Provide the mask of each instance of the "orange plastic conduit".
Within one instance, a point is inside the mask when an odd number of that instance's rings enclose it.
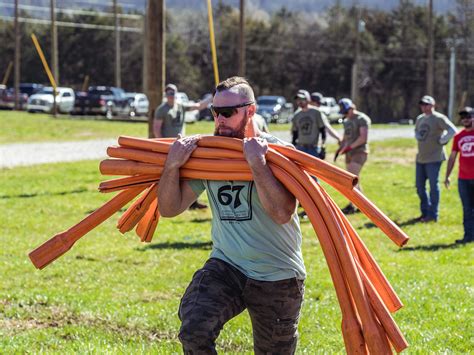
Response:
[[[145,186],[126,190],[119,193],[106,203],[90,214],[78,223],[67,230],[56,235],[28,254],[33,264],[40,270],[62,255],[70,249],[74,244],[78,240],[84,235],[96,227],[111,216],[135,197],[143,191]]]

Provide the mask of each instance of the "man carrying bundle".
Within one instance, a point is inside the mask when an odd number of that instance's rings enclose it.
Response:
[[[286,144],[271,135],[259,131],[253,119],[256,110],[253,90],[244,78],[232,77],[220,83],[216,88],[212,108],[215,124],[215,135],[238,138],[243,139],[243,151],[253,176],[253,181],[239,181],[179,180],[179,170],[186,162],[196,147],[200,136],[179,138],[170,148],[158,188],[158,202],[162,217],[173,217],[184,211],[205,189],[208,195],[213,215],[212,224],[212,235],[213,247],[210,258],[201,269],[195,273],[181,301],[178,314],[182,323],[179,335],[185,354],[204,353],[216,353],[215,342],[225,323],[247,309],[251,319],[253,328],[254,350],[256,354],[272,353],[291,354],[295,352],[297,341],[297,327],[303,299],[305,272],[301,249],[302,237],[296,212],[296,199],[272,174],[265,157],[269,143]]]

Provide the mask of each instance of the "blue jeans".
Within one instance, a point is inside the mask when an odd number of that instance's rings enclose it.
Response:
[[[416,183],[417,193],[420,199],[420,208],[422,216],[438,220],[440,192],[438,180],[440,169],[442,162],[435,162],[431,163],[416,163]],[[429,180],[430,192],[428,197],[426,189],[426,180]]]
[[[474,240],[474,179],[458,179],[458,188],[463,208],[464,239],[472,241]]]
[[[295,147],[299,150],[316,157],[319,158],[320,158],[320,147],[314,146],[306,146],[298,145]]]

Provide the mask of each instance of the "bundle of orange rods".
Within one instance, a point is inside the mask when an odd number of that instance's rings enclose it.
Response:
[[[405,233],[359,191],[353,187],[357,184],[357,177],[333,165],[292,148],[270,143],[266,158],[274,175],[298,200],[305,210],[318,238],[327,262],[342,314],[342,332],[347,354],[391,354],[393,349],[398,353],[408,347],[408,343],[390,314],[400,309],[403,305],[373,257],[348,220],[325,190],[312,177],[316,177],[332,186],[351,201],[398,246],[403,246],[409,239]],[[99,187],[100,192],[120,191],[117,195],[71,228],[54,236],[29,254],[30,259],[37,268],[42,269],[69,250],[75,242],[130,202],[135,199],[118,221],[117,227],[122,234],[133,229],[143,242],[151,242],[160,218],[157,197],[157,189],[168,151],[174,139],[145,139],[123,136],[118,139],[119,146],[107,148],[107,153],[113,159],[106,159],[99,164],[102,175],[119,175],[123,177],[102,182]],[[242,140],[227,137],[203,136],[188,161],[180,170],[180,177],[184,179],[233,180],[247,181],[252,180],[252,175],[242,152]]]

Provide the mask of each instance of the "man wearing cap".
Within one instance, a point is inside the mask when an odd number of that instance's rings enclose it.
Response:
[[[371,119],[364,113],[357,110],[355,105],[350,98],[339,99],[340,113],[344,115],[344,119],[343,123],[344,127],[344,136],[334,160],[336,160],[338,155],[345,155],[346,170],[359,177],[362,169],[367,160],[369,151],[368,140],[368,133],[371,123]],[[342,209],[343,213],[348,214],[356,213],[358,210],[351,202],[347,206]],[[356,187],[361,191],[360,178]]]
[[[434,109],[435,101],[433,97],[426,95],[420,99],[419,103],[422,114],[416,118],[415,129],[415,137],[418,142],[418,152],[416,156],[416,187],[420,202],[421,216],[415,219],[424,223],[429,222],[435,222],[438,220],[439,212],[440,191],[438,182],[440,169],[443,162],[446,158],[444,147],[456,132],[456,128],[448,118]],[[426,189],[426,180],[429,180],[430,192],[428,197]]]
[[[156,139],[157,138],[178,137],[180,135],[184,135],[185,127],[185,111],[194,110],[201,110],[207,107],[207,106],[212,99],[212,95],[208,100],[204,100],[197,104],[189,105],[183,105],[175,100],[176,93],[178,92],[177,86],[173,84],[166,84],[165,91],[166,101],[159,105],[155,111],[153,123],[153,133]],[[203,209],[208,207],[204,204],[196,201],[189,207],[192,209]]]
[[[301,248],[302,236],[296,211],[297,200],[274,176],[265,158],[269,143],[289,145],[273,136],[259,131],[253,119],[256,109],[254,91],[243,77],[231,77],[217,85],[211,109],[214,117],[215,135],[242,139],[243,151],[254,181],[242,181],[180,180],[179,171],[197,147],[200,136],[191,136],[178,139],[171,145],[162,173],[158,191],[160,214],[165,217],[172,217],[179,214],[205,190],[208,195],[212,211],[212,252],[204,266],[195,273],[181,300],[178,312],[181,325],[178,337],[186,354],[216,354],[216,340],[225,324],[245,310],[249,313],[252,325],[255,354],[294,354],[296,350],[300,312],[303,300],[305,271]]]
[[[292,124],[292,142],[296,147],[297,149],[319,158],[321,158],[321,148],[318,147],[319,135],[328,128],[328,133],[332,136],[340,143],[341,139],[337,133],[330,126],[326,116],[317,107],[309,105],[311,97],[308,91],[304,90],[299,90],[295,96],[296,101],[298,108],[293,117]]]
[[[173,84],[166,84],[165,91],[166,101],[158,106],[155,112],[153,126],[153,131],[155,138],[170,137],[177,137],[179,133],[183,136],[184,132],[185,120],[184,122],[185,111],[196,110],[201,110],[206,108],[212,98],[204,100],[197,104],[189,105],[184,105],[175,101],[175,96],[178,91],[177,86]]]
[[[448,189],[450,185],[450,175],[453,169],[458,153],[460,154],[459,164],[458,189],[463,208],[463,217],[464,237],[455,241],[461,244],[474,242],[474,110],[470,107],[466,107],[459,112],[462,125],[465,128],[455,135],[453,140],[452,151],[448,161],[445,180],[445,185]]]

